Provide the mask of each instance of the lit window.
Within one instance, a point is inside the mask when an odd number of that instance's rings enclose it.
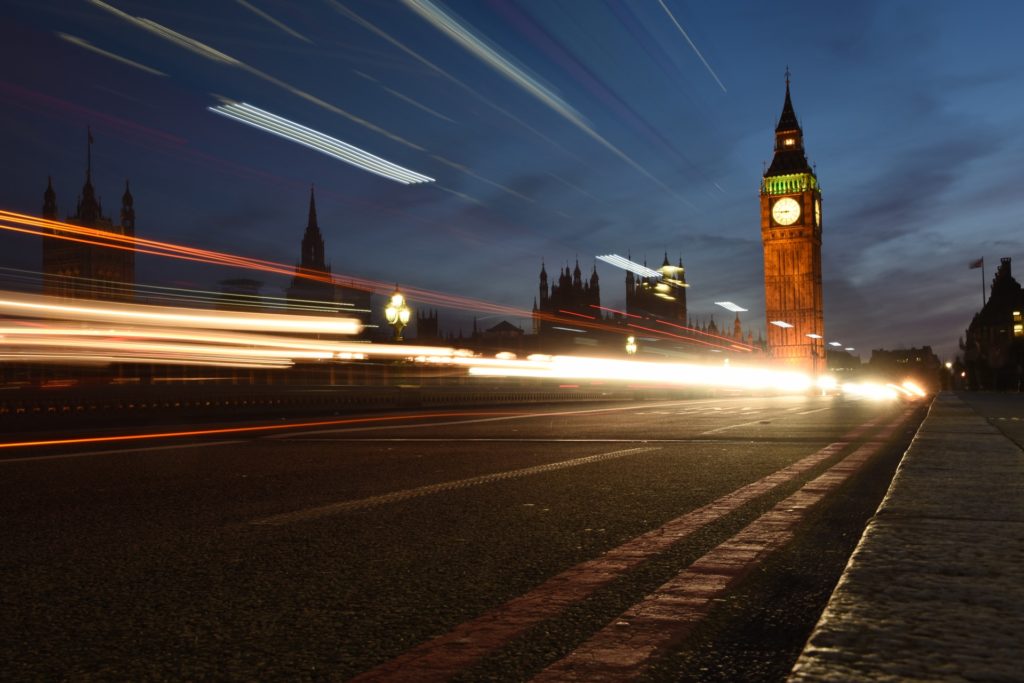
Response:
[[[1022,316],[1020,311],[1013,311],[1013,321],[1017,323],[1023,322],[1022,321]]]
[[[788,138],[784,139],[784,145],[787,146],[791,146],[795,145],[795,139],[793,138]]]
[[[1015,323],[1013,327],[1014,337],[1020,337],[1024,336],[1024,324],[1020,323]]]

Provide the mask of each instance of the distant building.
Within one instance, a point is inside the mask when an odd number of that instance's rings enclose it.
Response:
[[[802,130],[792,105],[787,71],[784,107],[775,131],[774,157],[762,180],[760,189],[761,229],[764,259],[765,295],[769,355],[789,368],[815,373],[823,371],[825,361],[821,250],[822,233],[821,190],[815,172],[806,159]]]
[[[1002,258],[992,281],[990,295],[982,308],[973,318],[961,343],[967,388],[977,389],[1021,391],[1024,377],[1024,294],[1020,284],[1012,277],[1010,257]]]
[[[437,309],[422,312],[416,311],[416,334],[415,338],[417,342],[426,343],[438,343],[442,341],[439,330],[438,317]]]
[[[82,298],[115,301],[132,301],[134,297],[135,261],[134,245],[122,242],[116,244],[125,248],[115,248],[47,236],[43,238],[42,250],[43,294],[69,298]],[[90,131],[88,136],[85,181],[76,205],[76,212],[65,219],[66,223],[118,236],[133,238],[135,234],[135,219],[134,200],[126,180],[118,224],[105,215],[92,183],[91,150],[93,139]],[[42,216],[46,220],[59,221],[57,197],[50,177],[43,199]],[[59,234],[59,230],[51,229],[50,234]],[[104,235],[98,234],[95,238],[102,241]]]
[[[325,244],[318,222],[314,188],[311,188],[307,223],[301,243],[300,259],[286,295],[292,305],[292,311],[315,313],[319,303],[326,304],[328,309],[346,316],[358,318],[365,326],[370,322],[372,291],[354,284],[340,286],[325,258]]]
[[[563,323],[551,319],[555,317],[565,320],[577,319],[598,321],[602,319],[600,307],[600,290],[599,279],[595,265],[588,280],[584,281],[578,260],[573,271],[567,266],[559,272],[558,281],[549,286],[547,273],[543,262],[540,274],[539,297],[534,303],[533,312],[534,334],[549,335],[557,327],[563,326]]]
[[[687,324],[687,311],[685,270],[680,258],[677,266],[670,263],[666,252],[662,266],[659,270],[661,277],[644,277],[636,275],[631,271],[627,271],[625,278],[626,296],[626,309],[627,313],[645,318],[657,318],[683,325]]]

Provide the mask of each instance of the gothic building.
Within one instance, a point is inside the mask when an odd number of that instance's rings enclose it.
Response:
[[[300,259],[291,283],[286,294],[297,312],[316,306],[318,302],[330,304],[330,309],[358,319],[365,325],[369,323],[371,312],[371,291],[355,284],[345,285],[336,284],[336,279],[331,273],[331,267],[325,260],[325,243],[319,227],[315,198],[315,190],[311,187],[307,223],[301,243]]]
[[[671,265],[666,252],[661,269],[662,277],[641,277],[628,270],[625,277],[626,290],[626,309],[629,314],[644,317],[654,317],[685,325],[687,320],[687,312],[685,271],[680,258],[677,266]]]
[[[113,301],[132,301],[134,296],[135,262],[134,248],[114,248],[46,236],[43,240],[42,249],[43,294],[69,298],[83,298]],[[65,223],[125,237],[135,237],[135,217],[134,202],[127,180],[122,200],[119,223],[104,215],[101,203],[92,184],[91,169],[91,148],[93,141],[91,132],[88,137],[85,181],[76,205],[76,212],[65,219]],[[54,221],[59,221],[56,193],[50,177],[43,197],[42,218]],[[50,229],[51,234],[56,235],[60,230]]]
[[[1012,275],[1010,257],[1003,257],[992,280],[990,294],[982,309],[974,316],[961,343],[963,362],[966,372],[966,386],[973,389],[1021,391],[1024,387],[1024,290]]]
[[[539,299],[535,300],[533,310],[534,332],[538,334],[546,333],[560,324],[551,320],[548,316],[556,316],[563,319],[580,318],[587,318],[597,321],[601,320],[599,279],[595,265],[589,278],[584,280],[578,259],[572,272],[567,265],[564,269],[560,269],[558,280],[549,286],[547,273],[543,262],[540,274]]]
[[[764,260],[765,296],[769,355],[789,368],[815,373],[825,370],[824,327],[821,257],[822,216],[821,211],[821,191],[815,172],[809,164],[804,151],[803,134],[791,101],[788,69],[784,105],[775,133],[774,157],[762,180],[760,190],[761,226]]]
[[[318,225],[314,191],[312,187],[310,193],[308,219],[301,243],[300,259],[291,283],[287,290],[287,298],[298,304],[307,304],[314,302],[336,303],[337,299],[336,287],[331,277],[331,270],[325,259],[324,240]]]

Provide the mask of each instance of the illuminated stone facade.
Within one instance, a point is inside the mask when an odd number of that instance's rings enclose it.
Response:
[[[761,232],[763,244],[768,351],[771,357],[789,369],[818,373],[825,370],[825,352],[821,254],[822,217],[821,208],[821,190],[814,171],[806,160],[802,131],[793,109],[787,75],[784,107],[775,134],[775,149],[773,161],[763,176],[760,190]]]

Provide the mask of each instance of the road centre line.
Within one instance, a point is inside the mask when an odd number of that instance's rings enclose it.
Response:
[[[531,680],[538,683],[548,683],[590,680],[628,680],[638,677],[649,664],[683,639],[715,607],[715,603],[770,554],[790,541],[809,511],[848,479],[881,450],[885,441],[867,442],[786,498],[735,535],[706,554],[642,600],[624,612],[565,657],[547,668]],[[913,410],[908,410],[887,426],[883,433],[890,435],[912,415]]]
[[[620,450],[520,469],[504,471],[465,479],[443,482],[411,489],[407,489],[361,499],[338,502],[252,520],[249,524],[261,526],[275,526],[321,518],[337,514],[406,500],[436,493],[451,491],[489,483],[549,472],[655,450],[659,448],[651,446]]]
[[[321,434],[343,433],[378,430],[382,428],[392,429],[407,429],[427,427],[449,426],[538,418],[555,417],[599,413],[628,411],[675,405],[685,401],[675,401],[663,404],[627,406],[571,411],[556,411],[548,412],[518,413],[494,417],[426,423],[409,425],[395,425],[316,430],[269,435],[265,439],[283,439]],[[705,401],[699,401],[694,403],[711,403],[730,399],[709,399]]]
[[[246,440],[230,440],[228,441],[202,442],[194,443],[178,444],[126,449],[113,449],[101,451],[96,451],[61,454],[30,456],[11,458],[0,458],[0,465],[6,464],[70,459],[94,456],[144,452],[203,447],[213,447],[242,443]]]
[[[851,442],[882,422],[884,417],[877,417],[852,429],[839,440],[794,463],[636,537],[594,559],[585,561],[558,574],[526,593],[409,650],[395,658],[350,680],[366,683],[383,680],[391,682],[430,683],[445,681],[541,622],[553,618],[619,577],[703,528],[797,477],[844,450]]]
[[[822,408],[810,410],[799,412],[796,414],[801,415],[806,415],[824,411],[830,409],[830,407],[825,407],[827,408]]]

